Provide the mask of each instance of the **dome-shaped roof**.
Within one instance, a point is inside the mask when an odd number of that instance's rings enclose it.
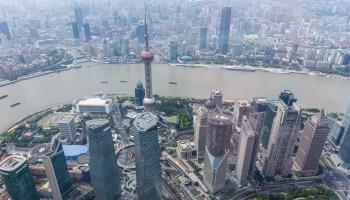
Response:
[[[211,108],[216,108],[216,106],[217,106],[215,101],[211,98],[207,100],[206,100],[204,104],[205,107],[210,109]]]

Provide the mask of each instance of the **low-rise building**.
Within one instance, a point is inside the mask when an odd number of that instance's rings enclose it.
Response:
[[[178,158],[185,160],[192,160],[197,159],[197,150],[195,148],[194,142],[192,141],[186,140],[182,140],[184,141],[177,141],[177,154]]]

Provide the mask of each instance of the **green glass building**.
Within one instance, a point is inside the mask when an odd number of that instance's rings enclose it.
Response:
[[[4,182],[6,186],[6,189],[10,196],[12,200],[39,200],[38,194],[35,187],[26,159],[26,158],[19,156],[11,156],[3,160],[0,164],[0,173],[3,178]]]

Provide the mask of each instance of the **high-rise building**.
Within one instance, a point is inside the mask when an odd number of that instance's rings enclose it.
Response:
[[[145,76],[146,92],[146,96],[143,103],[146,111],[153,111],[155,106],[155,99],[153,98],[152,91],[152,69],[151,65],[154,58],[154,56],[149,50],[149,39],[147,26],[147,22],[146,13],[145,14],[145,21],[144,19],[145,27],[145,35],[144,33],[145,41],[145,49],[141,54],[141,59],[143,60],[145,68]]]
[[[4,33],[2,34],[6,35],[7,39],[10,40],[12,38],[11,35],[8,25],[8,23],[6,22],[0,22],[0,33]]]
[[[91,40],[91,31],[89,23],[85,23],[83,27],[84,27],[85,41],[87,42]]]
[[[62,116],[58,121],[58,127],[60,131],[61,134],[65,137],[72,142],[75,140],[76,134],[76,129],[74,121],[75,117],[71,116]]]
[[[225,7],[222,9],[220,26],[219,35],[219,44],[218,51],[219,53],[226,54],[227,51],[229,47],[229,36],[231,21],[231,7]]]
[[[135,141],[136,161],[136,182],[137,186],[136,188],[138,195],[139,199],[146,200],[154,200],[161,199],[162,194],[161,189],[161,176],[160,153],[159,143],[157,129],[158,118],[150,112],[145,112],[136,117],[134,121],[132,130],[134,137]]]
[[[299,147],[295,157],[293,169],[298,173],[302,175],[313,175],[317,174],[319,161],[323,148],[330,130],[331,121],[328,119],[323,110],[319,114],[312,116],[305,124],[304,129],[302,135],[300,139]]]
[[[256,136],[253,129],[250,124],[249,119],[245,116],[243,116],[242,119],[241,130],[240,135],[237,161],[236,170],[236,176],[239,184],[243,186],[247,184],[248,183],[249,173],[250,166],[253,158],[253,150],[255,143],[255,138]]]
[[[208,28],[206,27],[201,27],[200,30],[199,44],[199,48],[201,49],[205,49],[207,48],[208,34]]]
[[[138,81],[137,85],[135,89],[135,99],[136,105],[141,106],[145,97],[145,90],[141,81]]]
[[[83,24],[83,12],[81,7],[80,6],[76,6],[74,9],[75,22],[76,21],[81,27]]]
[[[58,200],[65,199],[65,196],[72,190],[73,186],[70,179],[67,165],[61,142],[55,136],[51,142],[48,146],[48,150],[43,157],[43,162],[45,170],[49,183],[52,193],[53,199]]]
[[[281,100],[280,105],[279,104],[276,116],[273,121],[271,133],[265,157],[265,161],[264,165],[263,170],[264,175],[269,176],[273,176],[277,175],[286,176],[290,175],[293,161],[292,160],[292,155],[296,142],[301,123],[301,118],[302,112],[301,108],[298,104],[294,103],[292,105],[288,105]],[[286,102],[292,102],[288,98]]]
[[[216,90],[212,90],[211,93],[211,99],[213,99],[217,106],[220,107],[222,106],[223,100],[223,94],[220,90],[214,89]]]
[[[336,121],[338,120],[334,119],[334,123],[332,125],[331,131],[329,135],[329,138],[331,142],[334,146],[339,148],[339,146],[341,142],[344,135],[344,127],[341,121]]]
[[[243,115],[244,116],[249,116],[250,110],[250,103],[245,99],[239,99],[235,102],[234,113],[234,124],[238,127],[242,126],[241,125]]]
[[[248,118],[249,121],[252,128],[254,132],[255,136],[254,144],[252,148],[252,155],[250,164],[249,169],[248,179],[252,179],[256,168],[256,163],[259,150],[261,144],[262,134],[263,136],[265,117],[266,113],[264,112],[255,112],[257,113],[250,114]]]
[[[0,173],[2,177],[6,187],[6,189],[10,196],[14,200],[40,200],[37,192],[31,175],[29,169],[27,161],[24,157],[14,155],[7,158],[0,163]]]
[[[266,139],[262,140],[262,143],[265,148],[267,148],[268,143],[270,135],[270,134],[272,127],[273,121],[277,113],[278,107],[278,106],[280,103],[280,101],[278,100],[270,100],[268,104],[264,125],[266,129],[265,130],[264,132],[265,138]]]
[[[267,112],[269,101],[268,102],[267,98],[263,97],[254,97],[252,102],[251,105],[251,113],[263,112]]]
[[[204,159],[205,151],[206,140],[208,127],[208,114],[209,114],[213,113],[216,109],[217,106],[215,102],[211,99],[205,101],[204,106],[199,108],[196,112],[196,116],[194,124],[195,129],[194,138],[195,146],[197,150],[197,158],[200,162]]]
[[[139,42],[141,43],[145,42],[145,36],[144,38],[145,30],[145,26],[143,24],[139,24],[136,28],[136,36]]]
[[[177,46],[176,41],[170,41],[170,49],[169,53],[170,51],[169,55],[170,61],[176,60],[177,58]]]
[[[89,159],[90,157],[89,165],[92,185],[95,193],[96,199],[103,200],[111,200],[116,199],[121,196],[121,190],[119,169],[118,169],[115,150],[113,145],[113,141],[110,124],[108,120],[102,119],[94,119],[86,122],[88,130],[89,151]]]
[[[210,192],[214,194],[224,189],[225,185],[229,151],[231,134],[232,134],[232,119],[227,115],[220,113],[214,113],[209,115],[208,122],[208,131],[206,139],[206,146],[204,164],[203,178],[203,182]]]
[[[339,151],[341,159],[345,162],[345,163],[350,164],[350,126],[350,101],[348,107],[344,115],[342,120],[342,124],[344,128],[344,135],[340,145],[340,151]]]
[[[73,37],[76,39],[80,38],[80,27],[78,22],[74,22],[70,25],[72,25]]]

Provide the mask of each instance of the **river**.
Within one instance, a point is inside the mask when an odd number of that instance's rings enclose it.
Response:
[[[348,101],[350,98],[350,80],[345,80],[300,74],[277,74],[259,71],[254,72],[232,71],[221,69],[193,68],[185,67],[171,66],[164,64],[153,65],[153,93],[165,96],[175,96],[184,97],[207,98],[212,89],[219,89],[223,91],[224,95],[224,99],[251,98],[255,96],[264,96],[270,98],[276,98],[280,92],[285,89],[291,89],[297,98],[299,103],[306,107],[312,107],[323,108],[329,112],[344,112]],[[65,103],[69,103],[76,99],[92,95],[98,92],[125,93],[130,95],[134,95],[134,89],[138,80],[144,80],[144,70],[143,65],[119,65],[99,64],[88,62],[90,63],[84,63],[82,68],[69,70],[57,73],[42,76],[22,81],[9,85],[0,88],[0,96],[7,94],[7,98],[0,100],[0,133],[17,121],[35,112],[54,106]],[[10,108],[10,105],[17,102],[21,102],[19,106]],[[173,81],[179,83],[176,85],[170,85],[168,81]],[[108,84],[102,84],[101,81],[108,81]],[[122,80],[128,81],[125,83],[119,82]]]

